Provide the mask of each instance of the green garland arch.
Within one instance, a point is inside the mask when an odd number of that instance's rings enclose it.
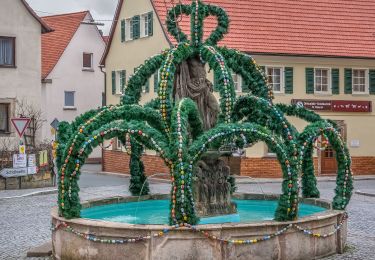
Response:
[[[276,153],[283,172],[282,192],[275,215],[276,220],[292,220],[298,218],[298,197],[300,190],[299,180],[302,179],[302,194],[306,197],[318,197],[320,193],[317,189],[312,160],[313,140],[324,133],[337,153],[338,171],[336,193],[333,202],[334,209],[346,209],[353,188],[350,155],[333,122],[322,119],[319,115],[300,107],[281,104],[273,104],[273,91],[267,83],[265,75],[253,58],[236,50],[216,46],[228,30],[229,18],[222,8],[212,5],[207,5],[198,0],[193,0],[191,5],[178,5],[167,13],[167,27],[169,32],[179,42],[176,46],[150,58],[136,70],[134,75],[130,78],[120,105],[105,107],[87,112],[70,124],[64,122],[59,125],[58,143],[59,194],[58,201],[60,215],[69,218],[79,217],[80,209],[78,180],[81,166],[93,148],[107,139],[118,137],[124,142],[124,134],[129,134],[134,142],[131,169],[136,174],[132,174],[133,185],[138,186],[146,179],[142,172],[134,169],[141,168],[140,162],[141,158],[138,143],[157,151],[170,169],[172,186],[171,190],[170,225],[197,224],[199,220],[195,213],[193,196],[191,184],[194,164],[209,147],[217,147],[229,140],[234,140],[241,146],[260,141],[264,142]],[[190,57],[198,57],[209,65],[218,80],[214,88],[219,90],[221,111],[217,125],[209,131],[203,131],[200,117],[194,102],[188,98],[175,103],[172,95],[174,78],[177,65]],[[143,107],[137,105],[141,98],[142,86],[156,71],[160,71],[161,79],[159,85],[157,98]],[[230,70],[241,75],[249,91],[248,95],[237,98]],[[216,16],[218,20],[218,27],[203,42],[203,22],[207,16]],[[191,16],[191,39],[178,27],[175,18],[183,14]],[[301,134],[288,121],[285,116],[296,116],[311,123]]]

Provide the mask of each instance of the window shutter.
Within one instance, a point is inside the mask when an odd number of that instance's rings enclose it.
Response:
[[[314,68],[307,68],[305,69],[306,77],[306,93],[309,94],[313,94],[314,92]]]
[[[154,75],[154,93],[157,93],[159,86],[158,77],[158,73],[157,71]]]
[[[126,38],[125,39],[126,33],[125,35],[126,31],[126,24],[125,20],[121,20],[121,42],[125,42],[125,40]]]
[[[115,95],[116,93],[116,71],[112,71],[112,94]]]
[[[242,84],[241,88],[243,93],[247,93],[250,92],[249,86],[241,76],[241,84]]]
[[[219,81],[219,74],[218,76],[215,72],[214,74],[214,84],[213,82],[214,86],[213,87],[214,91],[219,91],[218,87]]]
[[[369,92],[371,95],[375,95],[375,70],[369,70]]]
[[[122,77],[121,86],[121,91],[124,95],[125,91],[126,79],[126,70],[122,70],[121,73],[121,79]]]
[[[133,33],[133,39],[138,39],[140,36],[140,17],[139,15],[132,17]]]
[[[150,79],[147,79],[145,86],[145,92],[148,93],[149,93],[150,85]]]
[[[332,84],[332,94],[334,94],[338,95],[340,93],[339,86],[339,69],[333,69],[331,70]]]
[[[345,75],[344,73],[345,77],[345,82],[344,93],[347,94],[352,94],[352,69],[350,68],[345,68]]]
[[[294,71],[293,67],[285,67],[284,71],[285,85],[285,94],[293,94],[293,75]]]
[[[266,71],[266,67],[264,66],[260,66],[260,68],[265,75],[267,75]]]
[[[153,12],[149,12],[148,15],[148,36],[152,36],[153,34]]]

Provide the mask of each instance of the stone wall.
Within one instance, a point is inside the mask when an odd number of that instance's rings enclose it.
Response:
[[[6,178],[0,177],[0,190],[10,190],[25,189],[40,188],[47,187],[51,187],[54,185],[54,181],[52,173],[49,171],[41,170],[40,172],[34,175],[30,175],[26,176],[11,178]]]
[[[281,178],[282,176],[281,166],[275,157],[249,158],[231,157],[228,161],[234,175],[247,176],[255,178]],[[125,153],[121,151],[117,151],[105,150],[103,153],[103,171],[108,172],[124,173],[129,174],[129,156]],[[375,157],[352,157],[352,167],[354,175],[375,175]],[[151,155],[143,155],[142,157],[145,167],[145,172],[147,176],[157,173],[169,173],[169,169],[165,165],[163,161],[160,157]],[[314,159],[315,172],[318,176],[318,166],[319,160],[316,156]]]

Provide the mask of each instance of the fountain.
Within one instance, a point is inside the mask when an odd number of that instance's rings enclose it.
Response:
[[[343,252],[346,241],[346,209],[353,190],[350,154],[335,125],[311,111],[294,105],[274,104],[272,88],[268,86],[265,75],[253,58],[236,50],[216,46],[228,29],[229,19],[225,11],[219,7],[194,0],[191,5],[178,5],[168,12],[167,25],[169,33],[175,37],[178,44],[145,61],[130,78],[120,105],[103,107],[83,114],[70,123],[60,123],[58,131],[57,165],[59,172],[58,207],[52,210],[52,232],[53,254],[56,259],[258,259],[312,259]],[[133,151],[131,158],[131,191],[135,196],[119,196],[80,203],[78,181],[82,165],[95,147],[114,137],[124,142],[128,137]],[[283,174],[281,195],[267,194],[235,193],[229,169],[219,151],[229,143],[240,149],[257,142],[264,142],[279,160]],[[332,203],[319,199],[312,157],[315,138],[323,134],[336,152],[338,166],[337,185]],[[141,161],[140,144],[158,153],[170,170],[171,190],[170,195],[146,194],[148,190]],[[142,85],[159,70],[161,74],[157,99],[143,106],[138,105],[142,91]],[[230,70],[242,76],[245,88],[249,89],[249,94],[237,98]],[[203,41],[203,20],[209,16],[217,16],[219,26]],[[175,19],[181,15],[190,15],[192,27],[191,38],[181,31]],[[304,120],[310,124],[300,133],[287,121],[286,116],[294,116]],[[217,80],[213,85],[206,77],[205,63],[212,69]],[[220,93],[219,104],[212,94],[215,89]]]

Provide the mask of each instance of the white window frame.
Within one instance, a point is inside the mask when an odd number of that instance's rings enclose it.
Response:
[[[123,146],[120,140],[118,139],[120,138],[116,138],[116,150],[122,151],[123,150]]]
[[[82,57],[82,69],[85,70],[93,70],[93,64],[94,62],[93,63],[94,56],[93,58],[93,53],[87,52],[83,52]],[[90,67],[85,67],[83,63],[83,57],[86,53],[87,54],[91,56],[91,63]]]
[[[367,68],[352,68],[352,94],[357,95],[368,95],[369,93],[369,69]],[[363,92],[359,91],[355,91],[354,88],[354,71],[357,70],[361,70],[365,71],[365,91]]]
[[[148,18],[148,14],[150,13],[145,13],[140,15],[141,29],[141,33],[140,37],[142,38],[149,37],[148,32],[148,25],[149,27]]]
[[[122,87],[121,89],[122,83],[121,85],[122,81],[123,80],[125,80],[125,86],[126,84],[126,77],[127,72],[125,72],[125,79],[120,78],[122,77],[121,76],[122,70],[116,70],[116,95],[121,95],[125,93],[122,93]]]
[[[133,40],[133,36],[132,23],[132,18],[129,18],[125,19],[125,41],[129,41]]]
[[[332,93],[332,79],[331,70],[333,70],[329,67],[314,67],[314,94],[323,95],[331,95]],[[316,86],[316,71],[319,70],[328,70],[327,79],[327,91],[317,91]]]
[[[236,94],[237,93],[242,93],[242,79],[241,75],[236,73],[232,71],[231,75],[232,77],[233,82]],[[234,81],[234,76],[237,76],[238,81],[236,81],[238,82]],[[238,84],[236,88],[236,83]]]
[[[75,110],[76,108],[76,91],[66,90],[64,90],[64,110]],[[70,106],[66,105],[66,94],[67,92],[72,93],[73,93],[73,104],[74,102],[73,106]]]
[[[276,69],[280,69],[280,91],[275,91],[272,87],[273,92],[277,94],[284,94],[285,92],[285,82],[284,78],[285,68],[284,66],[270,65],[265,65],[265,73],[268,80],[268,69],[271,68]]]

